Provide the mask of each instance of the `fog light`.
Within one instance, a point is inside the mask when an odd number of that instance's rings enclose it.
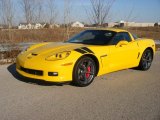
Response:
[[[58,72],[48,72],[48,76],[58,76]]]

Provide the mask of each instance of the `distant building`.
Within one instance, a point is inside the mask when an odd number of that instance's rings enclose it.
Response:
[[[34,29],[41,29],[45,27],[46,23],[35,23],[34,25]]]
[[[104,27],[108,27],[108,23],[104,23],[100,26]]]
[[[40,29],[45,27],[46,23],[31,23],[33,24],[29,23],[20,23],[18,27],[18,29]]]
[[[108,27],[154,27],[155,23],[142,23],[132,22],[118,21],[120,22],[110,23],[109,22]]]
[[[61,26],[58,24],[51,24],[50,23],[49,28],[59,28]]]
[[[120,23],[114,22],[110,22],[109,24],[108,22],[108,27],[116,27],[117,26],[118,28],[119,24]]]
[[[71,27],[79,27],[83,28],[84,26],[84,24],[80,22],[76,21],[76,22],[71,23]]]
[[[32,29],[32,25],[30,23],[26,24],[28,23],[20,23],[18,27],[18,29]]]
[[[132,22],[129,22],[125,23],[125,26],[132,27],[154,27],[154,23],[138,23]]]
[[[160,22],[158,22],[154,24],[154,27],[160,27]]]

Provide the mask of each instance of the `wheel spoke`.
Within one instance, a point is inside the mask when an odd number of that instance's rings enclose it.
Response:
[[[153,60],[150,59],[145,61],[150,62]]]
[[[79,67],[79,69],[84,70],[85,68],[84,64],[82,62]]]
[[[147,66],[147,61],[143,61],[143,64],[144,68],[147,68],[148,64]]]
[[[94,75],[94,72],[86,72],[86,74]]]
[[[145,71],[149,69],[152,63],[153,58],[153,54],[151,50],[150,49],[146,49],[143,54],[141,60],[139,64],[139,67],[140,69]]]
[[[151,53],[149,51],[146,56],[147,60],[148,59],[151,57]]]
[[[92,62],[88,61],[86,67],[87,68],[92,65]]]
[[[150,51],[149,51],[145,53],[142,59],[143,63],[142,63],[144,68],[146,68],[150,67],[152,60],[152,55]]]

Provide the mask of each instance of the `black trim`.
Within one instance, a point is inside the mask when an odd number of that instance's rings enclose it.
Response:
[[[22,67],[20,67],[20,71],[21,69],[22,71],[27,73],[30,74],[34,75],[43,76],[43,71],[39,70],[30,69]]]
[[[84,47],[80,48],[90,53],[93,53],[94,55],[94,52],[88,48],[86,47]]]
[[[102,57],[107,57],[108,55],[107,54],[105,55],[99,56]]]
[[[86,53],[87,53],[87,52],[81,49],[75,49],[75,51],[76,51],[83,54]]]
[[[138,54],[137,60],[138,59],[140,55],[140,51]]]

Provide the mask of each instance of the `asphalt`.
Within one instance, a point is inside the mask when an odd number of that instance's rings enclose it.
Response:
[[[160,52],[157,52],[151,68],[147,71],[142,71],[131,69],[124,70],[117,72],[104,75],[100,77],[96,77],[95,81],[89,86],[83,88],[70,85],[62,85],[64,86],[50,84],[41,82],[37,82],[33,80],[26,79],[16,74],[14,64],[10,65],[4,65],[0,66],[0,120],[160,120]]]

